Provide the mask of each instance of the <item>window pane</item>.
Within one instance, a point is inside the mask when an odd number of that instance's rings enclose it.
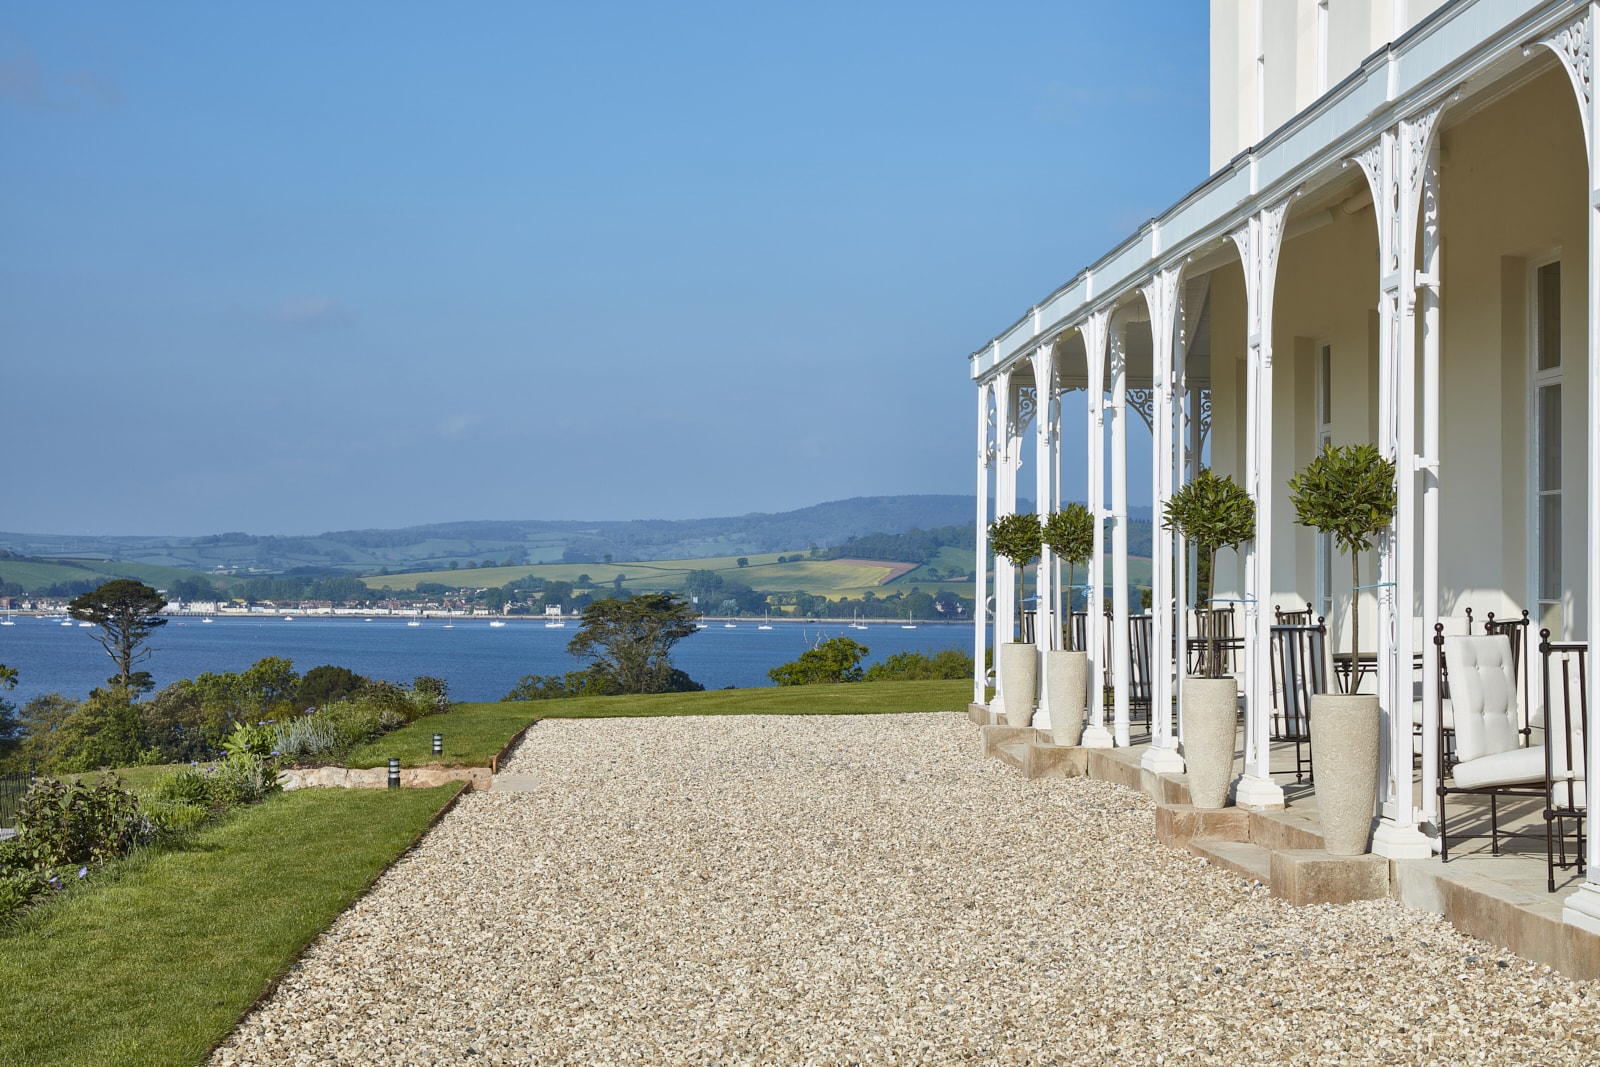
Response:
[[[1557,384],[1540,387],[1538,391],[1539,445],[1539,489],[1543,491],[1560,491],[1561,487],[1561,386]]]
[[[1331,423],[1331,350],[1329,346],[1324,346],[1319,350],[1320,396],[1319,422],[1325,426]]]
[[[1560,262],[1555,262],[1539,268],[1537,278],[1538,323],[1537,340],[1537,366],[1540,371],[1560,367],[1560,318],[1561,310],[1560,287]]]
[[[1561,499],[1559,495],[1545,495],[1540,498],[1540,581],[1539,599],[1544,600],[1559,600],[1561,596]]]

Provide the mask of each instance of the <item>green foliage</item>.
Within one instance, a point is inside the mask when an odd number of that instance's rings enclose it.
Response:
[[[1053,555],[1072,566],[1081,566],[1092,558],[1096,525],[1093,515],[1084,504],[1073,502],[1049,514],[1042,524],[1042,539]]]
[[[298,708],[304,709],[358,694],[368,685],[369,679],[347,668],[333,665],[322,665],[308,670],[301,678],[295,693],[295,703]]]
[[[166,803],[167,826],[175,830],[192,829],[195,824],[194,809],[213,817],[229,809],[258,802],[278,790],[276,760],[240,750],[215,763],[180,768],[158,784],[155,795],[158,800]]]
[[[266,723],[265,727],[271,739],[269,748],[283,760],[307,759],[326,762],[339,759],[351,750],[427,715],[437,715],[449,710],[450,705],[442,690],[444,682],[424,676],[416,680],[424,687],[406,689],[386,682],[372,681],[360,693]]]
[[[1373,537],[1385,530],[1392,521],[1397,507],[1396,464],[1381,456],[1373,445],[1334,446],[1328,443],[1307,467],[1289,480],[1290,500],[1296,510],[1296,522],[1333,536],[1343,552],[1355,552],[1370,550]]]
[[[974,661],[971,655],[958,649],[945,649],[930,655],[912,651],[896,653],[866,669],[863,681],[901,681],[969,679],[974,677]]]
[[[778,686],[789,686],[854,682],[862,680],[863,672],[859,663],[871,651],[851,638],[840,636],[823,642],[801,654],[798,659],[771,669],[768,673],[770,679]]]
[[[567,647],[571,655],[590,662],[590,670],[598,673],[621,694],[665,693],[689,680],[673,667],[669,652],[680,639],[696,633],[696,611],[680,596],[669,593],[647,593],[624,600],[606,599],[595,601],[584,608],[582,625]]]
[[[123,854],[149,837],[149,828],[140,813],[137,798],[114,772],[97,777],[93,781],[68,783],[58,779],[44,779],[35,784],[18,808],[18,834],[11,852],[27,869],[36,871],[72,865],[100,865]]]
[[[1296,511],[1296,522],[1334,537],[1341,550],[1352,555],[1352,603],[1360,586],[1358,553],[1370,549],[1374,537],[1389,527],[1397,508],[1396,466],[1370,444],[1335,446],[1330,443],[1300,472],[1289,480],[1290,500]],[[1359,612],[1352,608],[1352,653],[1359,651]]]
[[[1084,504],[1073,502],[1053,512],[1044,520],[1042,534],[1044,543],[1056,557],[1068,565],[1068,590],[1076,589],[1076,568],[1092,560],[1097,525],[1093,515]],[[1073,628],[1069,626],[1065,629],[1068,650],[1072,648]]]
[[[1043,543],[1043,530],[1037,516],[1031,513],[1019,513],[1002,516],[991,522],[988,528],[990,545],[994,552],[1006,558],[1016,567],[1024,567],[1039,556]]]
[[[1209,601],[1212,594],[1210,581],[1215,572],[1215,556],[1220,548],[1238,546],[1255,536],[1255,504],[1246,491],[1227,476],[1218,478],[1210,468],[1202,468],[1196,477],[1173,494],[1164,509],[1163,522],[1165,527],[1180,532],[1199,553],[1207,583],[1200,601]],[[1204,659],[1206,677],[1220,677],[1221,657],[1213,652]]]
[[[1210,468],[1202,468],[1197,477],[1174,493],[1166,504],[1163,521],[1165,527],[1178,531],[1203,555],[1212,556],[1221,548],[1237,546],[1253,538],[1255,531],[1255,505],[1249,495],[1228,476],[1217,477]]]
[[[1016,604],[1016,633],[1020,635],[1023,630],[1026,566],[1041,554],[1043,543],[1043,529],[1037,516],[1031,513],[1014,513],[994,519],[988,528],[990,545],[994,552],[1010,561],[1015,568],[1018,585]]]
[[[525,675],[510,692],[502,698],[502,702],[576,698],[582,696],[607,696],[617,694],[608,677],[601,673],[586,669],[568,672],[563,675]]]
[[[142,692],[151,688],[148,672],[134,672],[133,666],[149,658],[151,650],[142,646],[152,631],[166,624],[167,620],[158,614],[168,603],[155,589],[133,579],[114,579],[76,597],[69,604],[68,613],[77,620],[93,623],[100,631],[95,637],[116,665],[118,671],[110,680],[112,684],[131,692]]]
[[[0,697],[0,765],[18,749],[25,735],[22,722],[18,715],[16,706],[10,701]],[[0,663],[0,687],[9,690],[15,688],[18,680],[18,671]]]
[[[233,732],[224,740],[223,749],[229,757],[237,757],[252,756],[258,758],[267,758],[274,752],[275,732],[272,724],[265,722],[250,724],[240,722],[235,724]]]

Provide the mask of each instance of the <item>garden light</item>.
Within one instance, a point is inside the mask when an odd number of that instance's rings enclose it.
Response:
[[[435,732],[432,737],[432,754],[436,756],[442,755],[443,751],[443,734]]]
[[[392,789],[396,789],[400,788],[400,757],[389,757],[388,762],[388,788]]]

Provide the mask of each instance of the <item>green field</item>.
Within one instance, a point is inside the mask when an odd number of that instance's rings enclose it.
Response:
[[[630,592],[681,591],[690,572],[703,569],[761,590],[802,591],[835,599],[846,596],[858,597],[867,590],[908,589],[914,583],[928,593],[947,588],[970,596],[971,583],[921,580],[910,584],[908,576],[889,582],[895,566],[887,563],[799,558],[778,564],[779,553],[747,556],[748,566],[739,568],[736,556],[620,563],[550,564],[421,572],[363,578],[370,589],[413,590],[419,582],[436,582],[452,587],[498,587],[529,575],[551,581],[571,582],[580,588],[611,585],[619,574],[624,575],[622,587]],[[582,575],[589,575],[589,583],[579,582]]]
[[[97,583],[114,578],[132,578],[162,590],[178,580],[193,578],[200,573],[179,568],[159,565],[97,560],[78,560],[58,562],[43,562],[32,560],[0,560],[0,582],[15,582],[30,590],[43,589],[63,582],[92,581]],[[226,586],[235,581],[224,576],[204,575],[215,584]]]

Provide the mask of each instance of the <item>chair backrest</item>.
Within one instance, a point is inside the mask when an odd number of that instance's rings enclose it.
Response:
[[[1081,652],[1087,652],[1087,611],[1073,611],[1070,615],[1070,623],[1072,639],[1072,649]]]
[[[1442,641],[1454,716],[1457,759],[1462,762],[1518,748],[1520,739],[1520,726],[1517,703],[1517,682],[1509,641],[1498,635],[1443,635]]]
[[[1274,711],[1274,735],[1283,739],[1309,738],[1311,695],[1327,692],[1326,625],[1321,619],[1314,625],[1279,625],[1270,627],[1271,657],[1271,689]]]
[[[1151,645],[1153,630],[1153,617],[1149,614],[1129,615],[1130,667],[1130,701],[1142,706],[1150,702],[1152,695],[1152,672]]]
[[[1487,615],[1483,628],[1484,633],[1504,636],[1511,642],[1513,667],[1517,677],[1522,700],[1525,734],[1531,723],[1528,719],[1533,701],[1527,698],[1534,695],[1529,679],[1530,639],[1531,635],[1529,612],[1523,609],[1520,618],[1496,619],[1495,613],[1491,612]]]
[[[1274,606],[1275,624],[1283,626],[1306,626],[1313,625],[1316,621],[1312,604],[1308,601],[1303,609],[1285,609],[1280,606]]]
[[[1585,806],[1586,753],[1584,747],[1588,729],[1586,692],[1587,645],[1579,643],[1551,643],[1548,630],[1542,630],[1539,649],[1542,662],[1543,693],[1542,724],[1545,729],[1544,744],[1552,807],[1575,809]]]
[[[1203,669],[1205,659],[1212,652],[1204,643],[1210,639],[1223,643],[1215,651],[1219,661],[1221,674],[1231,673],[1234,669],[1234,651],[1229,645],[1234,637],[1234,606],[1230,604],[1225,607],[1193,608],[1193,624],[1189,637],[1190,642],[1199,652],[1198,669]]]

